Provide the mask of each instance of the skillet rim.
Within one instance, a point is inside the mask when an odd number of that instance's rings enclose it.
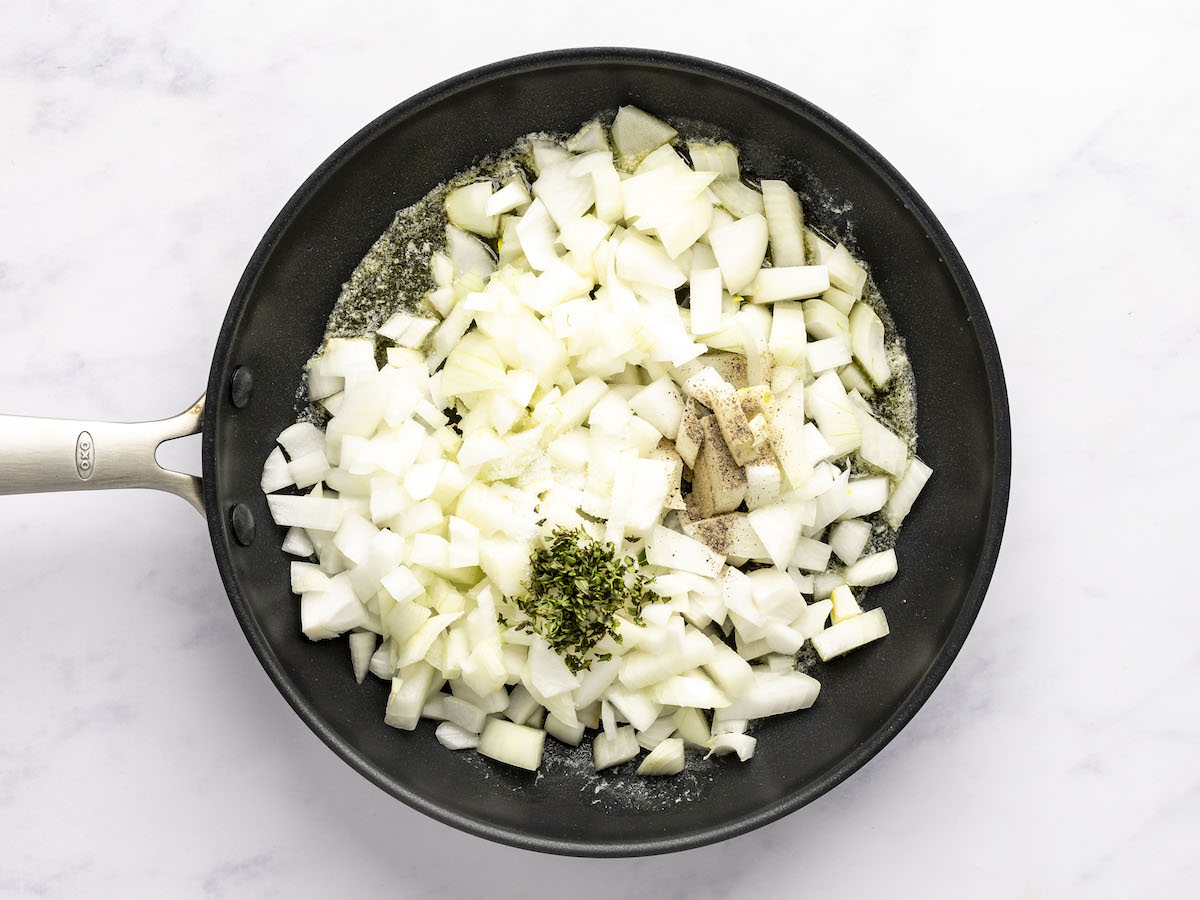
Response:
[[[235,615],[261,665],[295,712],[333,751],[368,780],[411,807],[443,823],[476,836],[523,849],[570,856],[609,857],[647,856],[695,848],[744,834],[791,813],[840,784],[884,748],[913,717],[941,681],[961,649],[981,607],[997,561],[1007,513],[1011,471],[1010,411],[998,346],[978,290],[951,238],[909,182],[864,139],[815,105],[779,85],[721,63],[661,50],[614,47],[586,47],[546,51],[510,58],[464,72],[417,93],[378,116],[338,147],[299,187],[272,222],[251,257],[233,295],[217,339],[208,382],[209,404],[204,423],[202,445],[203,496],[215,560]],[[729,84],[758,95],[812,122],[841,142],[888,184],[939,250],[967,311],[982,357],[991,400],[993,448],[992,497],[981,554],[961,608],[941,648],[927,672],[887,721],[854,751],[806,787],[752,813],[712,827],[647,840],[607,842],[545,838],[452,812],[391,780],[324,721],[287,676],[239,590],[230,555],[232,535],[228,518],[219,504],[216,453],[220,414],[228,399],[227,378],[234,335],[261,272],[282,234],[327,179],[397,119],[419,114],[425,107],[479,83],[529,71],[585,65],[590,62],[670,69]]]

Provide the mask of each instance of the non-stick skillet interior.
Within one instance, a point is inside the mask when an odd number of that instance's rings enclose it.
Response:
[[[324,738],[384,787],[433,814],[490,837],[561,852],[624,853],[686,846],[745,829],[821,792],[875,751],[923,698],[921,680],[939,678],[980,601],[999,535],[988,535],[997,462],[993,396],[984,362],[989,359],[955,276],[953,248],[940,248],[894,187],[814,111],[712,66],[650,55],[575,53],[485,71],[397,108],[357,136],[298,193],[258,250],[237,293],[214,360],[205,448],[205,481],[218,560],[246,632],[288,698]],[[427,724],[410,734],[383,725],[386,685],[372,678],[362,687],[353,682],[344,641],[311,644],[299,633],[297,605],[288,590],[288,565],[258,486],[261,463],[292,416],[301,366],[317,345],[340,286],[397,209],[414,202],[440,181],[531,131],[572,129],[598,111],[628,102],[656,114],[710,121],[744,144],[744,164],[763,176],[787,176],[802,190],[821,183],[847,211],[838,227],[849,223],[908,345],[918,384],[920,451],[937,472],[903,531],[900,578],[871,592],[870,603],[885,606],[893,634],[886,641],[815,673],[824,686],[813,710],[762,724],[757,755],[749,764],[719,761],[709,773],[688,782],[685,800],[673,802],[680,786],[662,784],[635,803],[557,766],[540,778],[438,747]],[[246,548],[231,540],[227,513],[236,502],[248,505],[258,522],[257,539]],[[239,410],[230,402],[230,376],[239,365],[251,371],[255,388],[249,404]]]

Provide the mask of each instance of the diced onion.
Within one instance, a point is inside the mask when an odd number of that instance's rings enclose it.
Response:
[[[757,742],[755,738],[743,734],[721,733],[713,736],[709,741],[708,746],[710,751],[708,755],[725,755],[731,753],[736,753],[739,759],[744,762],[751,758],[754,754]]]
[[[875,529],[899,526],[932,472],[879,412],[878,399],[901,358],[866,290],[867,272],[846,247],[806,228],[798,194],[781,180],[743,181],[736,146],[692,141],[682,153],[673,127],[629,105],[620,109],[609,132],[598,118],[564,142],[531,135],[523,159],[449,182],[444,248],[408,245],[429,257],[429,292],[382,311],[363,336],[329,338],[305,366],[306,395],[329,422],[291,424],[264,461],[260,484],[283,539],[303,633],[314,642],[346,634],[355,679],[371,674],[390,683],[384,723],[409,732],[429,718],[439,743],[532,771],[540,767],[546,735],[578,747],[591,729],[594,768],[604,771],[645,754],[637,774],[664,777],[684,771],[687,749],[751,759],[753,720],[812,707],[821,685],[794,665],[808,641],[827,660],[888,634],[883,610],[862,611],[862,590],[897,575],[895,550],[867,553]],[[528,614],[532,555],[560,527],[610,545],[653,577],[640,612],[618,610],[590,642],[572,648]]]
[[[546,735],[545,731],[513,723],[502,719],[489,718],[479,737],[477,749],[480,754],[514,767],[535,771],[540,765]]]
[[[618,153],[624,158],[634,161],[672,140],[678,133],[667,124],[633,106],[623,106],[618,111],[611,128],[612,139]]]
[[[369,669],[371,660],[375,650],[377,637],[374,633],[367,631],[351,633],[348,638],[354,674],[357,682],[362,684]]]
[[[914,502],[932,473],[932,469],[919,459],[913,458],[909,463],[905,472],[883,508],[885,517],[891,527],[898,528],[911,509]]]
[[[642,761],[637,770],[638,775],[665,776],[678,774],[683,770],[685,762],[683,740],[678,738],[668,738],[654,747]]]
[[[435,731],[435,736],[440,744],[450,750],[474,749],[479,745],[480,734],[459,727],[450,721],[440,723]]]
[[[827,661],[887,635],[890,631],[883,609],[874,609],[845,620],[826,629],[812,638],[813,645],[822,660]]]
[[[897,561],[894,549],[891,549],[864,557],[845,569],[843,575],[847,584],[857,586],[871,586],[881,584],[894,578],[897,572]]]
[[[607,731],[599,734],[593,739],[593,763],[595,771],[601,771],[631,760],[639,754],[641,749],[638,744],[633,726],[625,726],[615,730],[611,735]]]

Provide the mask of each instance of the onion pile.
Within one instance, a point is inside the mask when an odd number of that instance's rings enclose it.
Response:
[[[868,552],[876,526],[898,528],[931,473],[880,415],[872,398],[893,379],[883,322],[863,296],[868,274],[846,249],[805,227],[800,199],[784,181],[744,182],[733,145],[678,141],[674,128],[632,107],[623,107],[609,128],[593,121],[566,142],[529,139],[530,175],[460,184],[446,195],[446,245],[429,259],[434,288],[416,310],[397,312],[368,337],[330,339],[308,365],[308,396],[331,414],[325,429],[302,421],[283,431],[263,470],[262,485],[288,554],[304,635],[316,641],[348,634],[353,671],[360,683],[370,673],[392,682],[384,721],[406,731],[431,718],[441,744],[535,771],[547,736],[578,746],[590,728],[597,771],[642,757],[637,773],[666,776],[683,770],[686,748],[749,759],[756,749],[750,722],[811,707],[821,685],[795,665],[806,642],[826,661],[888,634],[884,610],[860,608],[861,590],[897,575],[895,550]],[[548,624],[568,613],[579,636],[571,654]],[[556,594],[545,587],[531,557],[554,573]],[[599,590],[610,605],[589,606]]]

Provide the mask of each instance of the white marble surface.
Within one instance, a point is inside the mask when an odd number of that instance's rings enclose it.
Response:
[[[715,58],[785,84],[840,117],[897,164],[941,217],[978,280],[1002,348],[1011,396],[1015,453],[1007,538],[988,600],[957,664],[914,722],[859,775],[801,812],[739,840],[670,857],[624,862],[543,858],[463,835],[406,809],[340,763],[291,712],[257,665],[225,601],[200,517],[177,499],[142,492],[0,499],[3,625],[0,658],[0,896],[317,896],[336,891],[412,898],[825,896],[1066,897],[1194,895],[1200,871],[1200,608],[1189,558],[1200,413],[1193,388],[1200,329],[1197,14],[1189,3],[1012,3],[989,9],[955,2],[798,5],[743,3],[731,22],[719,6],[552,4],[525,11],[491,4],[123,3],[0,3],[0,411],[134,420],[175,413],[199,393],[227,300],[259,236],[295,187],[349,133],[400,99],[464,68],[527,51],[578,44],[648,44]]]

